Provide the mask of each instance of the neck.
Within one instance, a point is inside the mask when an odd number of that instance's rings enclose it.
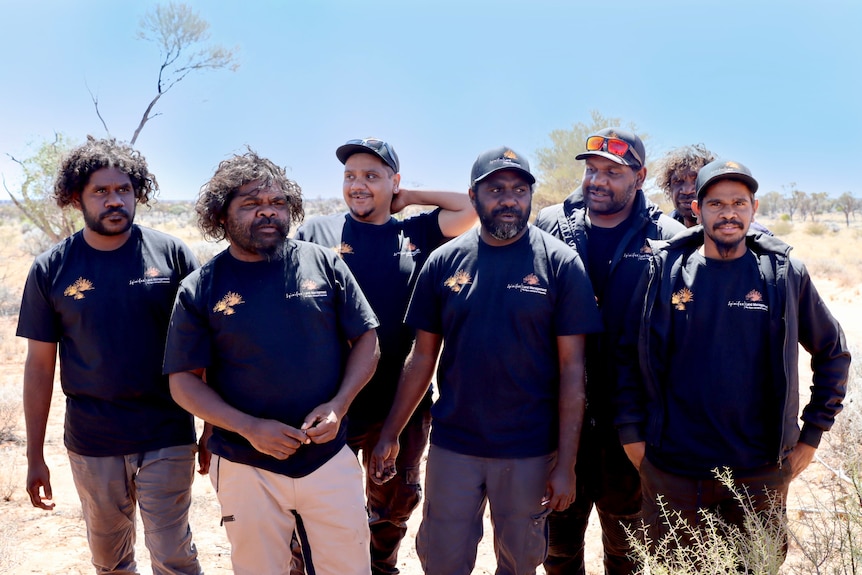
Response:
[[[83,237],[86,243],[91,247],[100,251],[112,251],[120,248],[127,242],[131,235],[132,228],[121,234],[115,235],[104,235],[94,231],[87,227],[83,227]]]
[[[518,241],[526,233],[529,225],[523,228],[516,236],[506,240],[502,240],[494,236],[483,227],[480,228],[480,237],[485,244],[494,247],[500,247],[512,244]]]
[[[632,201],[620,211],[612,214],[600,214],[592,212],[587,207],[587,216],[589,217],[590,223],[593,226],[601,228],[614,228],[626,221],[632,212],[634,202]]]

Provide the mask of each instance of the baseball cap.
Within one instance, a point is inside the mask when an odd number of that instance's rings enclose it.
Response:
[[[592,156],[600,156],[620,164],[633,167],[639,169],[644,165],[646,156],[643,142],[635,133],[616,127],[602,129],[586,139],[586,150],[576,156],[577,161]]]
[[[368,138],[348,140],[345,144],[337,148],[336,153],[337,158],[344,164],[351,155],[358,153],[368,153],[376,155],[398,174],[400,168],[399,159],[393,147],[385,141],[376,138],[370,137]]]
[[[706,188],[711,184],[722,179],[728,179],[743,182],[754,194],[758,188],[758,184],[747,167],[737,162],[721,159],[719,159],[707,164],[699,170],[696,180],[696,191],[698,200],[701,200]]]
[[[495,172],[506,169],[511,169],[520,172],[532,184],[536,183],[535,177],[531,174],[529,164],[526,159],[510,148],[504,146],[486,151],[479,155],[472,167],[470,188],[473,188],[476,184]]]

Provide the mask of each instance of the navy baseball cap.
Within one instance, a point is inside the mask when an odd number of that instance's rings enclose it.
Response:
[[[711,184],[724,179],[728,179],[738,181],[746,185],[752,193],[756,193],[758,187],[758,183],[752,175],[750,170],[746,167],[738,162],[721,159],[719,159],[707,164],[699,170],[696,180],[696,192],[698,201],[700,201],[705,193],[706,188]]]
[[[387,164],[397,174],[400,169],[400,165],[398,157],[393,147],[385,141],[376,138],[350,139],[343,145],[337,148],[336,153],[337,158],[344,164],[351,155],[358,153],[369,153],[377,156]]]
[[[535,183],[535,177],[531,174],[529,164],[527,159],[508,147],[503,146],[486,151],[479,155],[472,167],[470,188],[474,188],[476,184],[495,172],[502,170],[509,169],[518,171],[528,180],[531,185]]]
[[[603,129],[588,137],[585,144],[586,150],[576,156],[577,161],[592,156],[600,156],[620,164],[633,167],[639,169],[644,166],[646,157],[644,144],[636,134],[621,128],[614,127]]]

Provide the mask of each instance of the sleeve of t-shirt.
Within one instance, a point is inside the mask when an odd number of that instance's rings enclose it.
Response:
[[[369,330],[379,326],[379,321],[347,265],[338,256],[333,256],[330,260],[335,278],[336,292],[334,296],[336,300],[336,307],[338,311],[340,327],[348,339],[353,340]]]
[[[405,323],[413,328],[437,334],[442,334],[442,322],[440,297],[435,283],[436,260],[432,259],[424,265],[417,279],[406,314]]]
[[[50,281],[48,277],[47,262],[40,257],[33,264],[28,274],[23,293],[16,335],[20,337],[46,342],[58,342],[61,336],[60,320],[54,309],[50,299]]]
[[[592,286],[581,259],[576,253],[571,252],[559,266],[558,277],[560,288],[559,297],[556,303],[555,319],[557,335],[571,335],[602,332],[603,327]]]
[[[176,297],[168,331],[163,373],[167,374],[205,368],[211,364],[211,342],[208,326],[208,318],[203,307],[204,303],[198,289],[199,272],[195,272],[181,283]]]
[[[409,218],[403,222],[403,227],[405,234],[422,247],[428,250],[429,253],[450,239],[444,236],[439,224],[439,215],[443,208],[438,208],[429,212],[425,212],[416,216]]]

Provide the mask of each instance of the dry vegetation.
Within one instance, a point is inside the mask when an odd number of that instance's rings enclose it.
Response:
[[[31,508],[23,488],[26,466],[24,451],[24,429],[20,389],[26,345],[14,335],[21,290],[34,253],[38,253],[39,241],[10,205],[0,205],[0,418],[0,513],[5,519],[0,528],[0,573],[78,574],[91,572],[80,510],[71,482],[62,442],[63,395],[57,391],[53,400],[46,450],[53,477],[57,509],[49,513]],[[860,486],[849,481],[854,477],[858,481],[860,460],[862,447],[862,397],[855,386],[847,408],[818,451],[819,462],[814,463],[792,487],[790,506],[791,528],[796,532],[789,560],[781,570],[785,573],[862,573],[862,556],[854,568],[836,567],[836,557],[859,542],[858,521],[860,510]],[[852,222],[849,228],[844,225],[842,214],[821,217],[816,224],[763,219],[764,223],[795,248],[793,254],[806,262],[817,286],[846,330],[849,342],[856,351],[862,352],[862,306],[859,302],[862,277],[862,223]],[[195,498],[190,520],[206,572],[230,572],[227,541],[218,525],[217,503],[206,478],[195,479]],[[139,212],[139,222],[181,237],[205,261],[221,248],[203,241],[195,225],[193,208],[189,203],[163,203]],[[418,521],[418,512],[412,521],[401,560],[404,575],[420,574],[412,540]],[[593,520],[588,533],[588,573],[601,573],[600,545]],[[484,537],[475,574],[494,573],[493,550],[488,536]],[[309,202],[307,215],[341,210],[340,201]],[[148,572],[149,564],[145,552],[139,553],[142,572]],[[858,368],[855,373],[856,387],[862,379]]]

